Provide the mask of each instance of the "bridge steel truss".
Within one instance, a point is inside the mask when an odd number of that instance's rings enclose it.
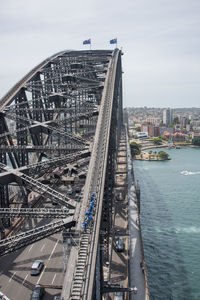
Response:
[[[108,234],[111,223],[112,205],[112,191],[114,184],[113,174],[115,167],[116,150],[118,145],[122,123],[122,86],[121,51],[116,50],[64,51],[60,52],[48,58],[32,70],[7,93],[0,101],[0,228],[2,240],[0,244],[0,256],[9,253],[56,232],[63,230],[67,234],[68,228],[73,228],[67,236],[72,236],[74,231],[79,238],[78,248],[71,248],[68,262],[73,261],[73,270],[67,267],[62,292],[63,299],[92,299],[99,298],[100,288],[97,278],[101,277],[99,249],[100,227]],[[49,186],[42,184],[39,179],[46,174],[52,174],[57,167],[61,175],[68,164],[82,160],[90,157],[88,170],[84,190],[84,194],[80,202],[70,198],[55,189],[53,185]],[[19,218],[19,216],[23,218],[60,218],[61,220],[46,225],[8,238],[4,238],[5,229],[10,227],[12,218]],[[29,193],[33,190],[43,197],[43,201],[47,198],[60,204],[62,209],[55,210],[48,208],[35,209],[33,203],[28,201]],[[90,193],[95,193],[95,201],[92,213],[92,219],[87,228],[83,229],[85,214],[90,205]],[[20,204],[13,208],[15,201],[11,200],[10,187],[14,182],[23,198]],[[69,286],[69,273],[71,282]]]

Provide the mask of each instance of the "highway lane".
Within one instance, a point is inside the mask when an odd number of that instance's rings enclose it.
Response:
[[[63,249],[62,236],[61,232],[48,237],[15,252],[0,258],[0,291],[12,300],[29,300],[32,292],[36,284],[61,287],[63,283],[64,275]],[[48,219],[41,219],[28,219],[21,224],[20,228],[18,228],[18,232],[23,232],[47,224],[54,220]],[[35,259],[40,259],[44,261],[45,267],[39,276],[30,276],[30,268]],[[61,295],[61,289],[49,288],[45,288],[45,294],[42,300],[50,300],[54,298],[54,295]],[[51,200],[47,199],[46,198],[44,202],[40,202],[40,207],[52,207]],[[59,205],[55,207],[60,207]]]
[[[39,241],[35,243],[17,251],[11,254],[0,258],[1,273],[0,278],[0,290],[8,297],[12,300],[19,299],[24,300],[28,300],[36,284],[49,285],[54,285],[61,286],[63,281],[63,249],[61,237],[61,232]],[[30,276],[30,268],[35,259],[40,259],[44,261],[45,266],[40,275],[36,276]],[[48,288],[45,295],[43,299],[45,300],[49,299],[53,299],[53,295],[57,295],[62,291]],[[43,223],[47,220],[42,220],[39,224]],[[30,222],[34,224],[35,221],[31,220]]]

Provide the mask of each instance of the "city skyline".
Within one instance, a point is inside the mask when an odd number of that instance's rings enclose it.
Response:
[[[0,97],[4,96],[12,86],[41,61],[59,51],[71,49],[79,50],[90,48],[82,44],[84,40],[91,38],[92,49],[114,49],[113,45],[109,44],[110,39],[118,38],[118,47],[124,51],[123,62],[123,75],[124,107],[139,106],[158,107],[164,108],[169,107],[173,108],[180,107],[199,107],[200,89],[199,81],[200,73],[200,55],[198,50],[200,45],[199,32],[199,24],[200,2],[196,0],[170,0],[164,3],[157,0],[137,0],[133,1],[125,0],[124,2],[111,0],[109,7],[105,0],[100,3],[90,0],[67,3],[63,0],[59,0],[59,5],[55,0],[29,1],[21,0],[17,1],[12,0],[1,3],[0,18],[1,29],[0,34],[1,43],[0,78]]]

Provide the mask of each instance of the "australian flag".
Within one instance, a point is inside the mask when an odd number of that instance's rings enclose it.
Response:
[[[112,39],[110,40],[110,44],[117,44],[117,38]]]
[[[91,39],[87,39],[89,40],[84,40],[83,43],[83,45],[91,44]]]

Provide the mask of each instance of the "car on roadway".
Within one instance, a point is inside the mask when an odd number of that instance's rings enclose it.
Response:
[[[117,252],[123,252],[125,248],[124,242],[122,237],[118,237],[116,240],[116,248]]]
[[[116,195],[116,200],[121,201],[123,200],[123,197],[121,192]]]
[[[114,293],[114,300],[123,300],[124,298],[124,293],[121,291],[117,291],[115,292]],[[121,288],[124,286],[120,285],[120,289]]]
[[[0,291],[0,299],[5,300],[11,300],[6,296],[5,295],[5,294]]]
[[[67,195],[72,195],[73,193],[72,187],[71,189],[70,187],[67,191]]]
[[[54,296],[53,300],[61,300],[61,296]]]
[[[34,290],[32,294],[31,293],[31,297],[30,300],[38,300],[42,299],[43,296],[45,292],[44,286],[43,288],[41,285],[36,285]]]
[[[114,293],[114,300],[123,300],[124,299],[123,292],[118,292],[120,291]]]
[[[74,187],[75,194],[76,193],[80,193],[81,191],[80,185],[79,187],[78,185]]]
[[[39,275],[42,270],[44,266],[44,262],[41,260],[35,260],[31,267],[30,272],[30,273],[32,276],[37,275]]]

